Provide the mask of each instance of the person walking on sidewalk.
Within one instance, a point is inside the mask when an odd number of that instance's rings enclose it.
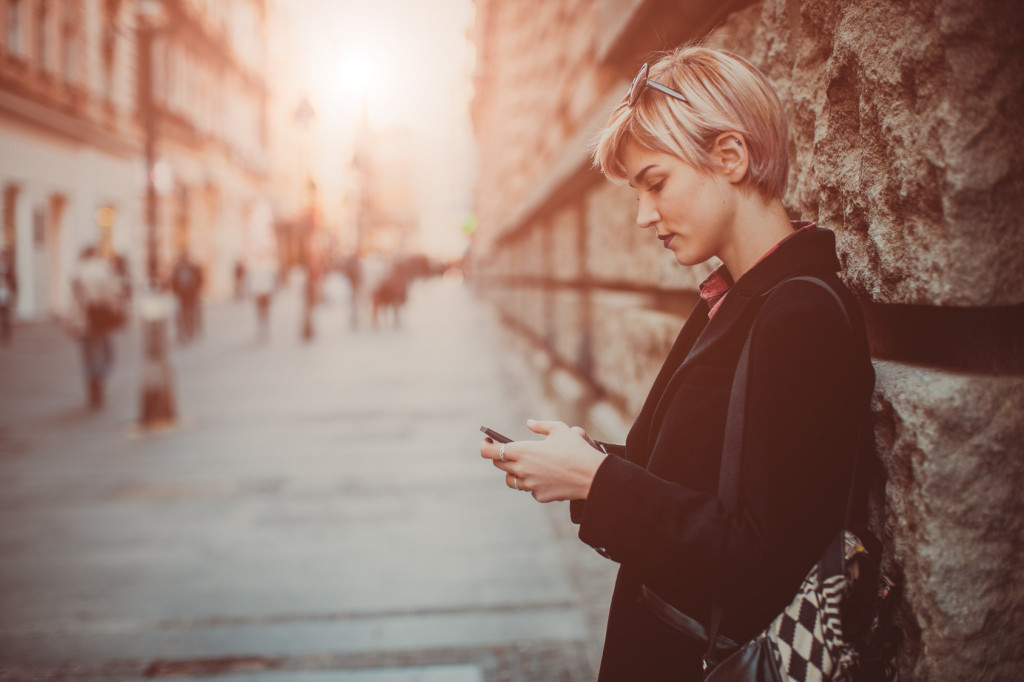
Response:
[[[778,97],[766,78],[745,60],[725,52],[696,46],[679,48],[642,67],[631,88],[615,108],[595,150],[595,162],[609,179],[627,183],[638,192],[637,225],[653,234],[681,266],[695,266],[716,256],[722,263],[701,285],[698,298],[623,445],[596,443],[582,429],[554,421],[529,421],[528,427],[543,438],[500,446],[485,437],[479,451],[504,473],[507,487],[531,493],[538,501],[568,500],[581,540],[620,565],[612,599],[599,677],[602,682],[700,680],[707,644],[668,623],[667,611],[706,628],[713,609],[722,608],[721,634],[742,643],[761,631],[793,598],[803,578],[843,526],[859,427],[865,422],[874,379],[864,328],[855,297],[839,281],[834,233],[807,222],[790,223],[782,201],[788,177],[787,124]],[[739,439],[742,455],[737,513],[718,496],[719,468],[725,446],[732,382],[748,337],[744,420]],[[797,277],[819,278],[821,285]]]
[[[3,247],[0,251],[0,343],[6,345],[10,343],[13,329],[12,318],[17,296],[18,289],[13,260],[10,249]]]
[[[104,402],[105,382],[113,364],[113,349],[110,334],[124,324],[126,315],[122,283],[109,262],[101,257],[96,247],[84,248],[72,279],[73,297],[73,317],[72,330],[81,343],[83,364],[89,405],[94,409],[102,408]]]
[[[358,251],[354,251],[341,260],[340,269],[347,279],[349,284],[350,303],[349,310],[349,326],[352,331],[357,331],[359,327],[360,310],[362,302],[363,270],[362,257]]]
[[[203,283],[203,274],[199,264],[189,257],[188,252],[182,251],[175,262],[171,274],[171,288],[178,302],[178,340],[182,345],[192,341],[201,330],[201,308],[200,295]]]
[[[277,264],[275,259],[261,258],[253,262],[249,276],[249,288],[255,301],[257,316],[257,337],[260,342],[266,341],[269,335],[269,316],[272,297],[277,284]]]
[[[245,299],[247,275],[245,262],[240,259],[236,261],[234,268],[234,296],[235,300],[240,301]]]

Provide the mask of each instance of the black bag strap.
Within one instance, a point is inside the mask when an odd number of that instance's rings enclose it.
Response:
[[[737,512],[744,424],[750,349],[754,326],[752,322],[736,367],[728,407],[718,485],[718,497],[727,511],[733,514]],[[718,634],[723,614],[722,606],[712,605],[709,629],[709,646],[703,661],[705,671],[717,664],[716,653]],[[822,287],[830,293],[837,302],[848,326],[852,327],[851,319],[842,300],[836,291],[820,278],[809,276],[797,276],[779,282],[761,296],[767,298],[779,287],[790,281],[807,281]],[[847,507],[847,515],[851,512],[854,486],[852,480]]]

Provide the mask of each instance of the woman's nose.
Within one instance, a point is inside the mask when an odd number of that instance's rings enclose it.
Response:
[[[640,228],[645,228],[650,227],[656,224],[660,218],[656,208],[651,201],[640,198],[638,203],[637,216],[636,220],[637,224]]]

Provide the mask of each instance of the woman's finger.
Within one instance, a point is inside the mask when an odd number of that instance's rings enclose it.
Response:
[[[570,430],[579,435],[592,447],[596,449],[601,449],[597,442],[588,435],[583,427],[573,426]]]
[[[525,492],[529,492],[526,488],[522,480],[512,473],[506,473],[506,484],[509,488]]]
[[[557,429],[567,427],[566,423],[559,421],[550,421],[532,420],[527,420],[526,426],[532,431],[541,435],[549,435]]]
[[[492,464],[497,468],[502,470],[508,472],[512,471],[514,464],[511,460],[506,457],[506,460],[504,461],[497,457],[492,458]]]
[[[491,459],[497,461],[501,454],[503,445],[496,444],[493,440],[486,436],[481,442],[480,451],[482,458]]]
[[[483,458],[490,459],[495,467],[507,471],[513,460],[510,454],[511,444],[497,444],[486,437],[481,445],[481,455]]]

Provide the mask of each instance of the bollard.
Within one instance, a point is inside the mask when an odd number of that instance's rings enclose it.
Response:
[[[143,365],[141,373],[140,410],[139,422],[144,428],[170,425],[174,422],[176,415],[170,363],[168,357],[168,329],[171,309],[170,298],[159,291],[150,290],[144,295],[140,304],[140,319],[142,327],[143,353]]]

